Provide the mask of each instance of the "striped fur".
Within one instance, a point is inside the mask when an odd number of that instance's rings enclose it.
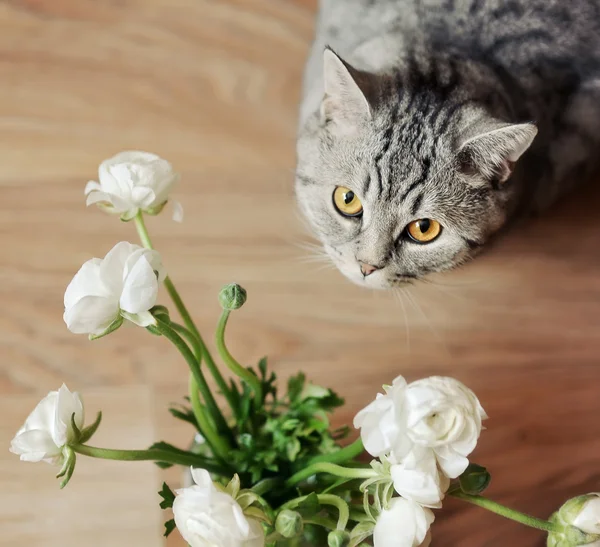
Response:
[[[544,208],[596,169],[600,137],[600,0],[322,0],[314,43],[306,69],[298,135],[296,193],[301,207],[335,264],[349,279],[374,288],[385,288],[457,266],[483,249],[487,241],[518,214]],[[418,218],[432,218],[443,224],[442,234],[433,242],[422,246],[407,240],[404,230],[408,223]],[[360,219],[343,217],[334,210],[331,197],[336,185],[351,188],[362,201],[365,213]],[[381,268],[366,279],[360,274],[358,260]]]

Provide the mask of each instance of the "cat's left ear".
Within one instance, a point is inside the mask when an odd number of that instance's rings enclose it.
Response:
[[[458,155],[460,169],[466,174],[473,174],[477,173],[497,185],[504,183],[512,174],[515,164],[531,145],[538,131],[536,126],[532,123],[522,124],[505,124],[467,139],[460,147]]]
[[[371,107],[367,98],[367,94],[369,86],[368,75],[357,70],[343,60],[330,48],[325,48],[323,56],[324,96],[321,106],[321,115],[324,123],[333,122],[339,127],[349,129],[364,121],[371,119]]]

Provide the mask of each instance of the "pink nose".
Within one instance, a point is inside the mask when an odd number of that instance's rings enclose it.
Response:
[[[363,263],[364,262],[359,262],[361,272],[365,277],[370,275],[377,270],[378,270],[378,268],[369,264]]]

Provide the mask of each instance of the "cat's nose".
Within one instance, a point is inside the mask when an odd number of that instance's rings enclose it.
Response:
[[[360,262],[359,263],[361,272],[365,277],[370,275],[374,272],[380,268],[377,267],[366,263]]]

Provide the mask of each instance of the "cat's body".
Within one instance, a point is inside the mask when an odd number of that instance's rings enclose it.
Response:
[[[596,169],[600,155],[600,0],[321,0],[316,36],[306,70],[298,140],[297,195],[302,209],[336,265],[353,281],[377,288],[386,288],[432,272],[450,269],[477,253],[494,234],[519,212],[543,208]],[[419,231],[439,222],[440,232],[427,244],[407,236],[407,227],[420,218]],[[362,206],[360,214],[344,215],[332,198],[335,187],[343,187],[341,198]]]

